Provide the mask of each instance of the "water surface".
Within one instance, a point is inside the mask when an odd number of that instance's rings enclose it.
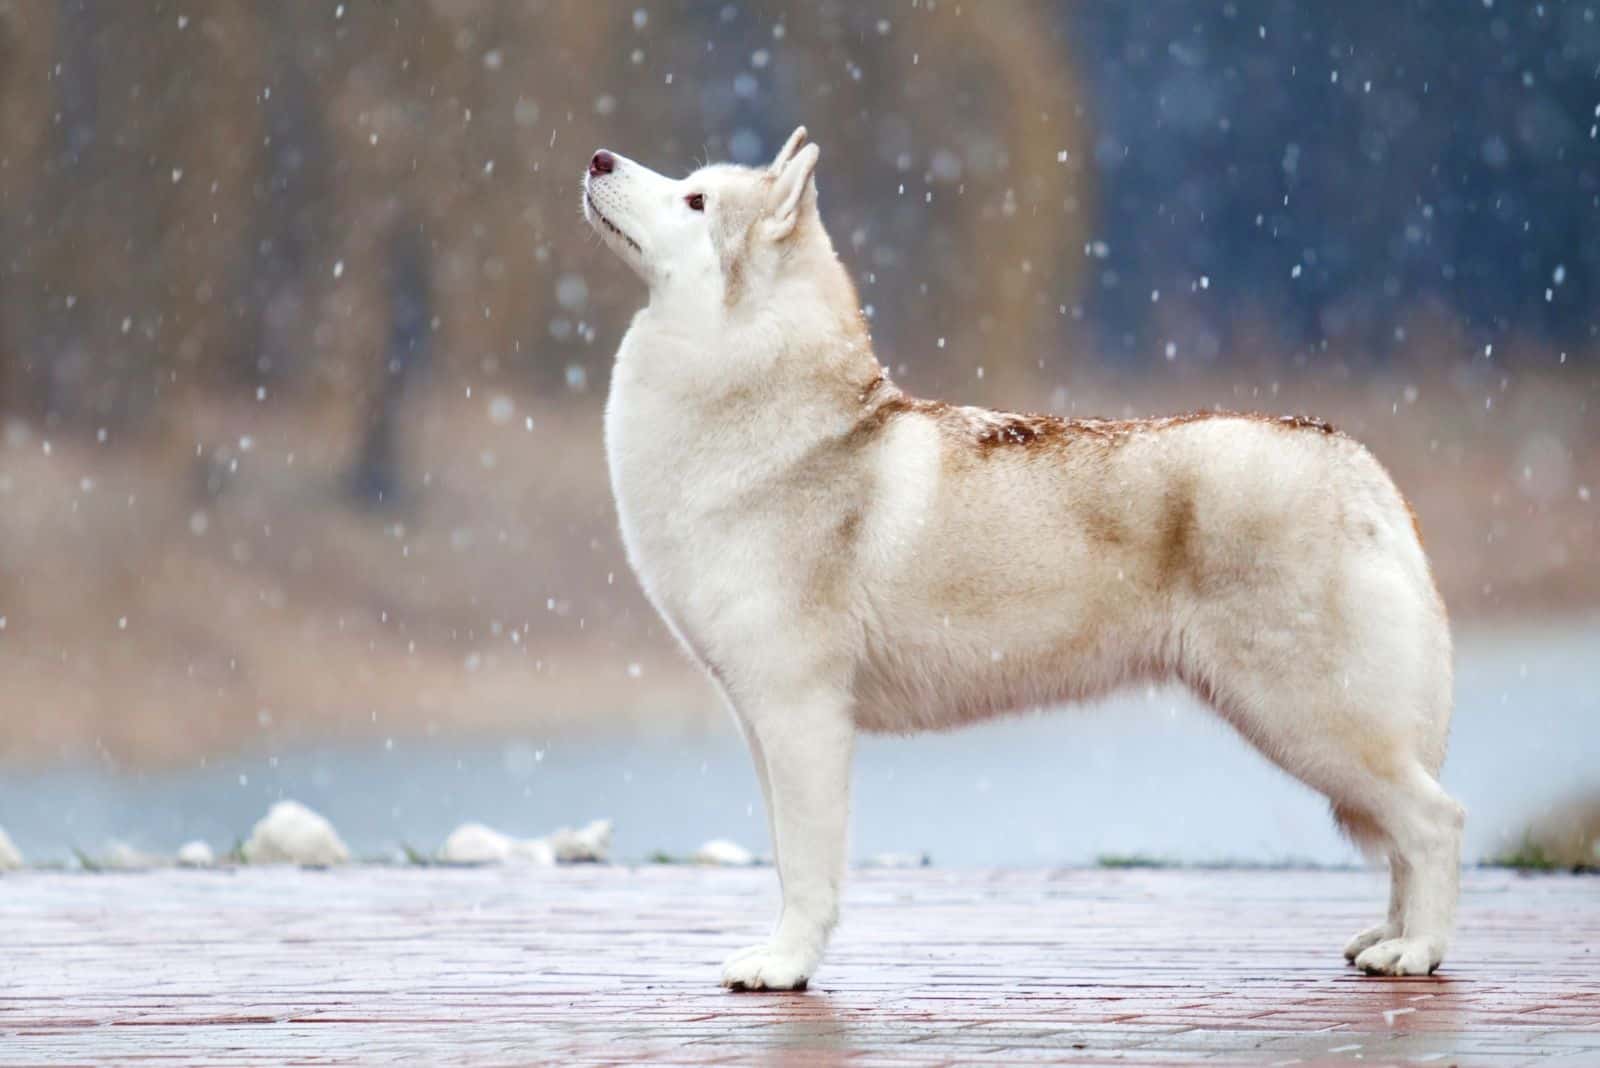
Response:
[[[513,833],[536,834],[603,815],[615,819],[617,858],[639,860],[658,850],[684,855],[710,837],[730,837],[762,852],[768,848],[758,789],[743,744],[731,730],[725,734],[676,738],[513,738],[498,742],[401,741],[247,756],[176,773],[120,775],[99,769],[7,770],[0,778],[0,820],[31,861],[67,860],[75,847],[96,854],[112,838],[167,854],[192,837],[226,849],[279,797],[295,797],[327,814],[359,856],[391,855],[404,844],[429,853],[462,820],[479,820]],[[1274,768],[1181,692],[1128,693],[1083,709],[1006,720],[944,735],[864,739],[856,763],[852,855],[925,851],[940,865],[1038,865],[1087,863],[1104,854],[1140,854],[1180,861],[1352,863],[1359,858],[1334,830],[1321,799]],[[1444,783],[1468,808],[1466,857],[1474,860],[1500,849],[1551,803],[1600,786],[1600,623],[1555,629],[1477,633],[1461,640],[1457,661],[1457,707]]]

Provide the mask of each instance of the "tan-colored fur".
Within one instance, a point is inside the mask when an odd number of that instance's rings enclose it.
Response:
[[[1022,709],[1082,699],[1140,680],[1185,683],[1272,761],[1329,797],[1341,826],[1392,864],[1390,919],[1353,940],[1346,953],[1369,971],[1406,974],[1431,970],[1441,959],[1452,924],[1461,810],[1435,783],[1450,717],[1450,633],[1409,509],[1380,465],[1358,444],[1315,419],[1208,412],[1148,420],[1073,420],[979,409],[908,397],[876,360],[850,281],[818,216],[812,175],[819,155],[798,130],[766,172],[718,165],[676,182],[612,155],[585,180],[585,209],[604,240],[649,283],[650,299],[619,346],[606,417],[607,453],[628,557],[653,605],[722,688],[747,739],[766,798],[785,903],[774,937],[728,961],[723,980],[733,987],[802,986],[821,959],[843,878],[849,759],[855,732],[943,729]]]

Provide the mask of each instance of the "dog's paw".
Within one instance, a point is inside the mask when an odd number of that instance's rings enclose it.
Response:
[[[722,985],[734,991],[772,990],[804,990],[815,964],[810,955],[789,950],[777,943],[762,943],[737,952],[726,960],[722,974]]]
[[[1401,933],[1399,925],[1385,922],[1366,929],[1353,937],[1344,948],[1343,953],[1347,961],[1354,962],[1367,949],[1381,942],[1398,937]]]
[[[1439,965],[1442,955],[1429,940],[1399,937],[1381,941],[1360,952],[1355,958],[1355,965],[1370,975],[1417,976],[1431,974]]]

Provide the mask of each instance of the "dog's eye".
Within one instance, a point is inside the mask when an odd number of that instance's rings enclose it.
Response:
[[[698,193],[688,195],[685,199],[690,209],[699,212],[704,210],[705,204],[705,195]]]

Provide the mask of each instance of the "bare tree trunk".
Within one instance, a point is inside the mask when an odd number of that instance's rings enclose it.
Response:
[[[377,384],[371,395],[371,408],[358,457],[349,482],[351,492],[360,504],[391,508],[399,503],[404,491],[399,451],[400,409],[411,381],[427,366],[432,316],[427,247],[415,223],[400,227],[389,245],[385,274],[389,298],[389,333]]]
[[[83,227],[74,224],[70,208],[88,180],[92,182],[98,146],[98,74],[93,53],[95,21],[83,0],[58,0],[56,7],[55,136],[36,207],[36,238],[43,236],[49,245],[48,262],[36,278],[33,302],[36,317],[21,356],[22,406],[51,420],[71,414],[91,361],[75,293],[66,291],[84,251],[78,246]]]

